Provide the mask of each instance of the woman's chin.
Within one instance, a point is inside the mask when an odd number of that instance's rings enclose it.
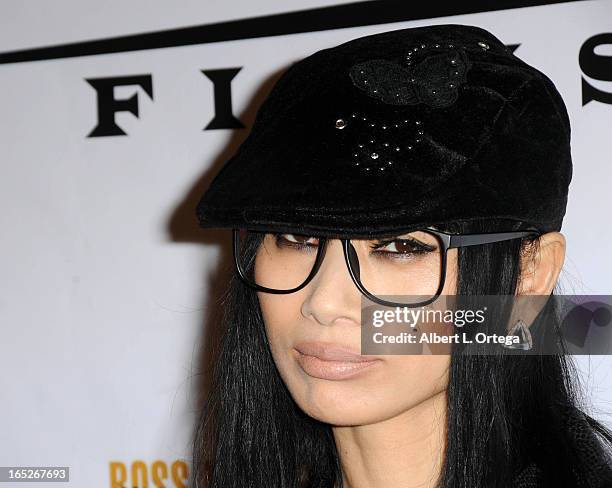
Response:
[[[335,382],[323,380],[317,380],[306,385],[302,383],[291,388],[293,398],[301,409],[309,416],[326,423],[339,426],[360,425],[381,421],[390,416],[389,402],[385,401],[378,397],[371,385],[367,387],[352,385],[347,382]]]
[[[345,408],[341,405],[321,399],[319,402],[299,404],[300,408],[308,415],[313,418],[322,422],[335,426],[349,426],[364,425],[383,421],[384,417],[378,408],[372,409],[361,406],[348,406]]]

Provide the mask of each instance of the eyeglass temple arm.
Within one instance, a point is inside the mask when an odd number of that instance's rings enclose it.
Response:
[[[494,233],[478,234],[456,235],[451,235],[448,248],[455,248],[503,241],[539,234],[535,231],[519,231],[515,232]]]

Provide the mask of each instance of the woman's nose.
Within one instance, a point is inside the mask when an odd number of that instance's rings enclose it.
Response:
[[[325,255],[317,272],[314,277],[304,289],[305,297],[301,309],[303,316],[314,320],[323,325],[331,325],[341,321],[350,322],[356,325],[361,324],[361,293],[353,282],[346,264],[341,241],[337,239],[329,239],[326,244]]]

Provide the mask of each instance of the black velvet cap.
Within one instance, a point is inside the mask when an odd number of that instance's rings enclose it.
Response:
[[[196,207],[199,224],[205,228],[242,228],[345,237],[370,236],[448,222],[497,218],[520,222],[544,232],[561,229],[572,172],[569,116],[561,96],[550,78],[514,55],[496,36],[479,26],[444,24],[390,31],[362,37],[314,53],[292,64],[281,76],[257,112],[250,134],[213,180]]]

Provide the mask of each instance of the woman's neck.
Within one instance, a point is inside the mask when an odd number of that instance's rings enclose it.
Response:
[[[373,424],[354,426],[336,426],[332,427],[342,470],[344,488],[436,488],[441,471],[446,438],[446,414],[447,410],[446,389],[430,398],[392,418]]]

